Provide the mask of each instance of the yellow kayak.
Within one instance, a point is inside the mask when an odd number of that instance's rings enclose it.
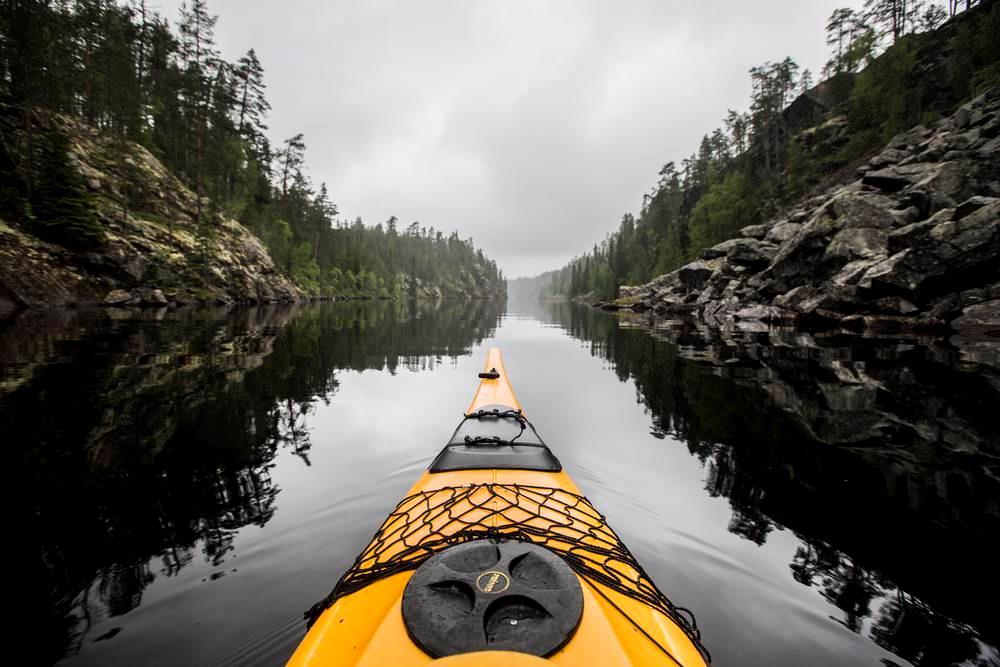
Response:
[[[690,612],[675,606],[659,591],[601,515],[582,494],[524,416],[505,371],[499,349],[491,349],[471,405],[450,441],[386,520],[331,593],[306,615],[312,625],[288,664],[295,667],[340,666],[483,665],[707,665],[710,660]]]

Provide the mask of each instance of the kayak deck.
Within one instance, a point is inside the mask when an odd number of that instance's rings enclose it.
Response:
[[[647,665],[705,665],[708,661],[692,617],[663,596],[594,506],[582,494],[524,417],[505,372],[499,349],[490,351],[478,390],[456,435],[379,528],[374,537],[326,598],[310,610],[311,629],[288,664],[293,665],[422,665],[435,661],[412,640],[401,610],[404,591],[415,570],[437,553],[474,540],[507,540],[537,545],[559,556],[575,573],[583,592],[583,613],[571,638],[546,660],[556,664]],[[484,661],[501,653],[490,651],[452,655],[447,661],[457,664],[492,664]],[[490,422],[488,428],[502,435],[468,435],[478,429],[462,427],[472,420]]]

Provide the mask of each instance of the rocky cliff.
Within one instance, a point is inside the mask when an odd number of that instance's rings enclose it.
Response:
[[[694,315],[712,323],[748,321],[834,326],[873,330],[900,329],[952,329],[1000,331],[1000,89],[984,93],[931,127],[918,126],[893,138],[883,151],[858,170],[857,179],[809,198],[782,217],[744,227],[739,236],[702,251],[700,258],[643,286],[621,288],[621,298],[606,308],[651,311],[658,315]]]
[[[134,143],[118,143],[89,126],[63,116],[36,112],[34,121],[37,132],[57,132],[68,140],[68,158],[85,186],[103,231],[101,243],[85,252],[41,240],[26,224],[0,219],[0,310],[27,306],[84,304],[108,302],[131,305],[197,302],[287,302],[299,299],[300,291],[278,272],[262,243],[238,222],[212,210],[208,201],[202,200],[200,216],[197,198],[146,149]]]

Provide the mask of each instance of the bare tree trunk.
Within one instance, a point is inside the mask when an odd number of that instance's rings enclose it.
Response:
[[[195,175],[196,189],[196,224],[200,226],[202,219],[202,193],[203,195],[201,172],[203,132],[203,128],[201,123],[199,123],[196,139],[196,171]]]
[[[140,27],[138,61],[137,66],[137,74],[140,109],[142,116],[142,122],[145,122],[145,89],[144,85],[145,67],[145,54],[147,27],[147,13],[146,0],[139,0],[139,8],[141,19]]]
[[[248,99],[249,75],[248,78],[244,80],[243,92],[241,98],[238,129],[241,134],[244,132],[244,125]]]
[[[282,193],[283,197],[287,196],[287,183],[289,167],[290,157],[289,153],[286,152],[285,157],[283,168],[282,185]],[[290,151],[290,147],[288,150]]]
[[[33,87],[32,78],[28,70],[26,59],[24,65],[25,88],[24,119],[26,149],[25,172],[26,198],[28,202],[32,203],[34,180],[34,144],[33,111]]]

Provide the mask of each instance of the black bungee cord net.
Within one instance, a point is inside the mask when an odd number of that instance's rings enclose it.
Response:
[[[604,592],[597,584],[644,604],[665,615],[684,632],[708,663],[712,660],[702,641],[693,613],[675,605],[659,590],[605,520],[586,498],[558,488],[528,485],[489,483],[447,487],[415,493],[401,500],[376,533],[369,544],[328,595],[304,614],[310,627],[333,602],[388,576],[415,569],[433,555],[454,545],[485,538],[515,540],[537,544],[556,553],[600,595],[673,661],[680,664],[670,651],[647,632]]]

